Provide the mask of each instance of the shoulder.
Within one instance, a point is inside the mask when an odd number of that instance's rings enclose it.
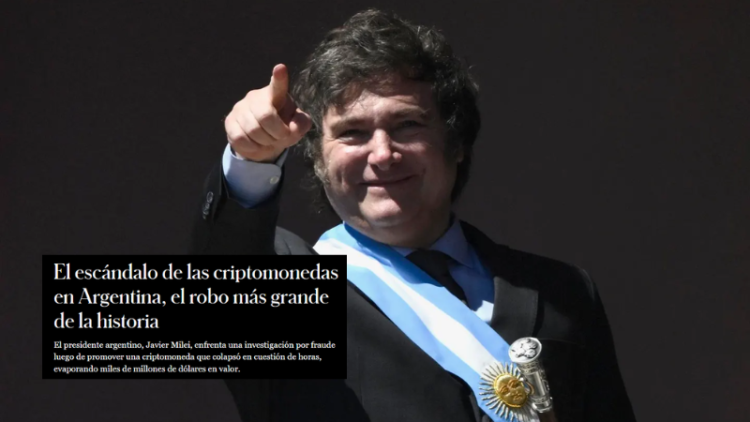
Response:
[[[277,255],[314,255],[316,253],[310,244],[296,234],[286,229],[277,226],[275,231],[274,248]]]
[[[514,249],[506,246],[508,254],[518,267],[518,271],[528,275],[533,276],[540,281],[540,287],[544,287],[548,289],[558,289],[563,288],[567,290],[573,289],[593,299],[594,295],[594,286],[592,281],[588,274],[585,270],[570,263],[528,252]]]
[[[533,253],[516,249],[503,244],[497,243],[475,227],[462,221],[462,227],[467,238],[483,261],[495,275],[499,275],[507,279],[514,284],[526,286],[543,293],[547,296],[556,294],[571,299],[592,301],[595,297],[595,287],[586,271],[570,263]]]
[[[599,298],[594,284],[586,271],[570,263],[528,252],[507,248],[510,260],[516,263],[517,279],[522,280],[533,288],[537,293],[537,305],[542,317],[537,326],[537,333],[548,338],[566,338],[581,344],[586,344],[585,338],[596,318],[597,309],[600,305]]]

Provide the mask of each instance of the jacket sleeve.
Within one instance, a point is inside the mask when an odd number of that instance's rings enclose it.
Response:
[[[601,299],[595,286],[586,273],[582,271],[593,296],[593,317],[590,327],[586,351],[587,370],[586,379],[586,391],[584,409],[584,420],[588,422],[606,421],[611,422],[632,422],[636,420],[618,365],[612,334],[610,328]]]
[[[200,205],[196,213],[189,249],[190,254],[214,255],[219,254],[267,255],[274,254],[274,238],[279,209],[280,187],[272,197],[254,208],[245,208],[229,196],[221,165],[216,165],[206,180]]]

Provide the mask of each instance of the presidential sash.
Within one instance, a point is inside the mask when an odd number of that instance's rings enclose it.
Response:
[[[417,345],[446,370],[461,378],[472,389],[480,406],[494,421],[512,422],[517,420],[523,422],[538,421],[538,417],[528,402],[529,388],[522,380],[519,370],[508,358],[508,343],[484,321],[439,283],[391,247],[368,238],[345,224],[341,224],[323,234],[313,248],[321,255],[347,255],[347,276],[350,282],[360,289],[371,301]]]

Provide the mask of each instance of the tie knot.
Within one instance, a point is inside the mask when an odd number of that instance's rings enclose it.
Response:
[[[433,250],[416,250],[407,256],[408,259],[438,282],[465,304],[467,301],[465,294],[462,289],[453,278],[449,270],[449,263],[454,260],[445,253]]]
[[[449,264],[452,260],[452,258],[446,254],[440,251],[419,249],[409,254],[406,258],[423,270],[434,277],[437,274],[442,275],[449,274]]]

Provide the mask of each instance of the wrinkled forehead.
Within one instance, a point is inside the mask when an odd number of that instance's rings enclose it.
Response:
[[[436,105],[431,85],[426,82],[407,79],[398,75],[391,75],[380,79],[350,84],[328,108],[322,117],[324,121],[338,120],[338,119],[365,115],[374,112],[387,112],[397,115],[416,113],[433,115],[436,109]]]

